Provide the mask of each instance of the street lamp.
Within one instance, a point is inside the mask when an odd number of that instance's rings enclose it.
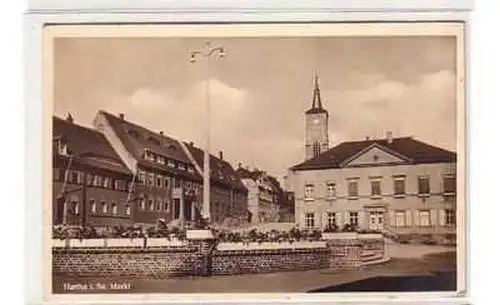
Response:
[[[210,213],[210,77],[211,79],[210,70],[210,61],[212,57],[224,58],[226,54],[225,50],[222,46],[212,47],[209,41],[205,45],[203,50],[196,51],[192,51],[190,57],[190,63],[197,63],[198,58],[205,59],[206,63],[205,69],[206,89],[205,87],[206,111],[206,133],[203,169],[203,209],[202,213],[205,219],[209,221],[211,216]]]

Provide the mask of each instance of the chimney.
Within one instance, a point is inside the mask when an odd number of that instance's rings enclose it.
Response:
[[[191,142],[189,142],[189,144],[191,147],[195,145],[194,144],[191,140]]]
[[[71,113],[68,112],[66,119],[67,122],[72,123],[74,122],[74,120],[71,114]]]
[[[242,168],[242,163],[240,163],[242,162],[238,163],[238,168]]]
[[[222,160],[223,160],[223,151],[219,151],[219,159]]]
[[[165,132],[161,131],[158,133],[163,136],[165,134],[163,133]]]
[[[371,137],[367,136],[365,137],[365,141],[367,141],[371,139],[369,138]]]
[[[388,143],[391,144],[393,141],[393,136],[392,131],[388,131],[386,134],[386,138]]]
[[[119,113],[119,118],[122,120],[124,120],[125,117],[124,113]]]

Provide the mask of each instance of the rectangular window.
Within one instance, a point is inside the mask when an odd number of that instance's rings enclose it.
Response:
[[[165,176],[164,183],[165,188],[168,188],[169,186],[169,179],[170,178],[166,177]]]
[[[139,183],[143,185],[146,184],[146,176],[145,172],[141,171],[138,174],[138,179]]]
[[[430,226],[430,211],[428,210],[420,210],[419,213],[419,226],[424,227],[426,227]]]
[[[148,184],[146,185],[150,186],[154,186],[154,174],[150,173],[149,175],[148,173]]]
[[[305,218],[306,228],[314,228],[315,224],[314,223],[314,213],[306,213]]]
[[[161,210],[162,206],[163,205],[162,200],[158,199],[156,202],[156,210]]]
[[[149,199],[148,202],[148,207],[150,211],[153,211],[154,209],[154,203],[152,199]]]
[[[456,190],[456,178],[453,176],[447,176],[443,178],[443,184],[444,194],[448,194],[450,195],[455,194]]]
[[[157,176],[156,181],[156,185],[159,189],[160,188],[163,186],[162,180],[162,176]]]
[[[381,195],[381,181],[379,180],[372,180],[371,183],[371,196],[374,197],[380,197]]]
[[[404,196],[405,194],[405,178],[395,178],[394,183],[394,195],[397,196]]]
[[[327,197],[330,198],[335,198],[336,196],[336,187],[335,183],[330,182],[328,183],[327,184]]]
[[[101,209],[102,213],[106,214],[107,212],[108,214],[108,209],[107,204],[103,201],[101,201]]]
[[[307,199],[312,199],[313,197],[314,189],[314,185],[312,184],[306,184],[304,190],[304,197]]]
[[[396,211],[395,214],[395,226],[398,227],[404,227],[405,225],[406,214],[405,211]]]
[[[86,184],[90,186],[92,185],[93,181],[94,178],[92,174],[87,174],[86,177]]]
[[[94,215],[97,211],[97,206],[95,200],[92,199],[89,201],[90,205],[91,213],[94,213]]]
[[[420,176],[418,179],[418,194],[421,195],[429,195],[430,193],[430,184],[429,177],[427,176]]]
[[[104,177],[104,187],[107,188],[111,188],[112,184],[111,182],[111,178],[109,177]]]
[[[71,174],[70,179],[70,183],[74,184],[78,184],[79,176],[79,172],[77,171],[72,171]]]
[[[334,212],[330,212],[326,215],[328,215],[328,226],[331,227],[332,227],[337,225],[336,220],[336,213]]]
[[[181,182],[179,178],[174,178],[174,187],[177,188],[181,187]]]
[[[140,208],[143,210],[147,209],[146,208],[146,199],[142,198],[140,202]]]
[[[348,197],[352,199],[353,198],[357,198],[358,196],[358,182],[356,181],[349,181],[348,184]]]
[[[455,210],[454,210],[449,209],[445,210],[445,224],[448,225],[455,225],[456,223],[456,215]]]
[[[350,224],[354,226],[358,226],[358,212],[350,212],[349,214],[349,218]]]

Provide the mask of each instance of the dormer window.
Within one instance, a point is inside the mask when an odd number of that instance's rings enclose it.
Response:
[[[175,164],[173,160],[168,160],[167,162],[167,166],[173,168],[175,168]]]
[[[145,150],[144,155],[144,159],[148,161],[155,162],[155,154],[148,150]]]
[[[66,142],[62,140],[58,140],[57,143],[57,150],[59,155],[63,155],[66,156],[68,155],[68,146]]]
[[[186,166],[182,163],[179,163],[179,166],[178,166],[180,170],[186,170]]]
[[[157,139],[151,136],[149,138],[148,136],[148,141],[154,144],[159,146],[160,145],[161,145],[160,141]]]
[[[166,164],[165,163],[165,158],[162,156],[157,156],[157,160],[156,158],[157,163],[161,164],[162,165]]]
[[[135,130],[130,130],[129,129],[128,134],[136,138],[139,138],[139,132]]]

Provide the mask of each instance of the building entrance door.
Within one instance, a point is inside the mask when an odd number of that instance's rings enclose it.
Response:
[[[384,227],[384,213],[382,212],[370,212],[369,217],[369,227],[371,230],[375,230],[379,231],[383,229]]]

